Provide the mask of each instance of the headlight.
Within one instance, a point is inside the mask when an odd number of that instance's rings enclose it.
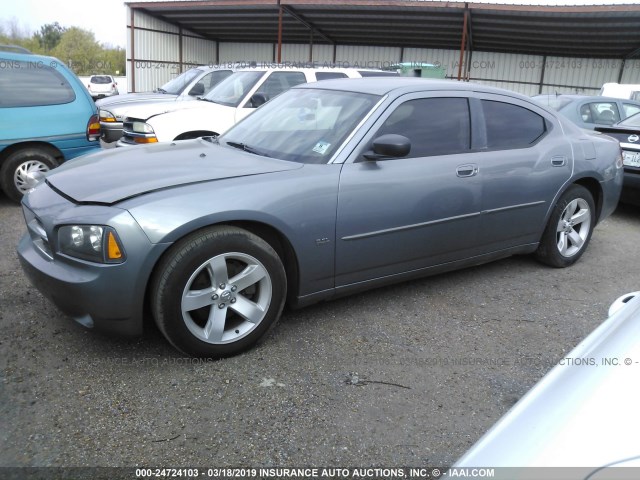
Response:
[[[101,263],[122,263],[125,259],[125,255],[116,231],[111,227],[95,225],[70,225],[60,227],[58,231],[58,239],[59,249],[62,254],[81,259]]]
[[[140,133],[151,134],[155,133],[152,127],[148,124],[144,122],[134,121],[136,122],[132,122],[132,131],[136,133]]]
[[[105,122],[117,122],[117,120],[114,115],[110,112],[109,111],[100,109],[99,113],[100,117],[100,121]]]

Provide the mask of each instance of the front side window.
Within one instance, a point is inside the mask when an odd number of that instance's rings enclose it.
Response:
[[[486,126],[487,149],[525,148],[534,144],[546,131],[546,126],[544,118],[536,113],[526,108],[509,103],[496,101],[482,100],[481,102]]]
[[[181,74],[163,85],[157,90],[163,93],[178,95],[182,93],[186,87],[190,84],[193,79],[201,73],[201,69],[193,68]]]
[[[232,71],[228,70],[216,70],[205,75],[198,83],[202,83],[204,88],[204,94],[206,94],[223,80],[232,74]]]
[[[247,93],[251,90],[264,75],[265,71],[244,71],[234,73],[223,80],[217,85],[207,94],[203,98],[203,100],[227,106],[237,107],[245,97]]]
[[[72,87],[62,74],[55,69],[40,62],[29,62],[0,59],[3,64],[3,68],[0,77],[0,108],[7,107],[27,107],[66,104],[75,100],[76,96]]]
[[[258,109],[219,138],[221,145],[245,150],[260,155],[304,163],[327,163],[353,130],[380,100],[379,96],[352,92],[300,88],[289,90]]]
[[[260,86],[258,91],[266,96],[267,101],[273,98],[279,94],[299,84],[306,83],[306,78],[303,72],[272,72],[264,83]]]
[[[388,117],[374,138],[387,134],[397,134],[409,138],[411,145],[411,150],[407,158],[421,157],[462,153],[470,150],[471,136],[469,106],[466,98],[426,98],[407,101],[396,108],[392,114]]]

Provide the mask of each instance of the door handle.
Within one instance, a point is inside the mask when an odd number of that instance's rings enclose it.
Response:
[[[479,171],[478,166],[475,164],[464,164],[466,165],[461,165],[457,167],[456,172],[457,176],[460,177],[469,177],[477,175]]]
[[[557,167],[561,167],[566,165],[567,163],[567,157],[563,156],[553,156],[551,159],[552,166]]]

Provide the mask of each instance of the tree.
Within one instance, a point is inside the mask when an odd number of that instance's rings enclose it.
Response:
[[[58,45],[67,28],[61,27],[57,21],[52,24],[46,24],[40,27],[40,31],[35,33],[34,37],[37,41],[43,53],[48,54]]]
[[[102,67],[102,48],[95,38],[93,32],[76,27],[69,27],[63,34],[58,44],[51,53],[64,62],[78,75],[91,75],[97,69]]]

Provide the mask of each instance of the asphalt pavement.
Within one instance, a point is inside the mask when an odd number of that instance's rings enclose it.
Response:
[[[150,322],[141,338],[131,339],[104,336],[78,326],[32,288],[20,268],[14,248],[25,229],[21,208],[0,196],[0,466],[298,467],[449,466],[579,341],[604,320],[609,304],[621,294],[640,289],[640,276],[635,253],[640,243],[640,209],[624,206],[596,228],[589,249],[578,263],[569,269],[552,269],[527,256],[514,257],[490,264],[384,288],[286,313],[276,329],[256,348],[237,357],[206,363],[177,354]]]

